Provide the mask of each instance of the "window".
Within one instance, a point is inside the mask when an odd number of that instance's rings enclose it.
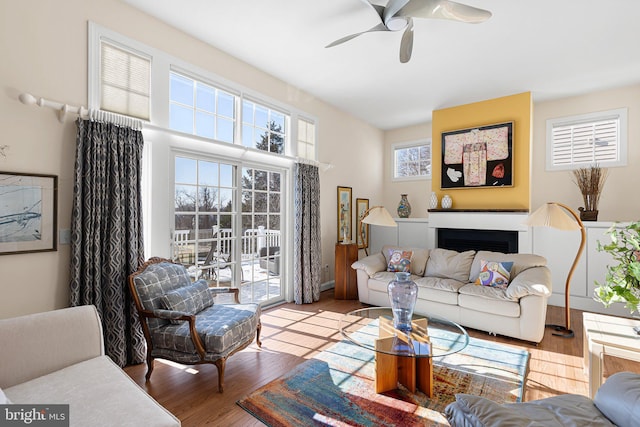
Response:
[[[151,62],[150,58],[139,55],[101,40],[100,81],[100,109],[146,120],[150,120],[150,78]]]
[[[282,113],[257,103],[247,100],[243,100],[242,105],[242,145],[273,153],[284,154],[288,116]]]
[[[394,168],[393,175],[393,179],[401,180],[414,179],[425,179],[431,177],[431,140],[410,143],[397,144],[392,147]]]
[[[303,119],[298,119],[298,135],[297,156],[303,158],[311,160],[316,160],[315,130],[315,123]]]
[[[563,170],[583,167],[597,163],[601,167],[621,166],[626,165],[627,148],[627,108],[555,119],[547,120],[547,170]]]
[[[230,143],[234,142],[235,118],[235,96],[229,93],[217,88],[173,72],[170,74],[170,129]]]

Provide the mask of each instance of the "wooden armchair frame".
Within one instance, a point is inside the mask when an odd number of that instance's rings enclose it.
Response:
[[[151,334],[147,320],[150,319],[175,320],[183,320],[189,323],[190,337],[200,358],[195,364],[212,363],[216,366],[218,373],[218,386],[219,392],[223,393],[224,379],[224,372],[227,358],[239,351],[249,346],[253,342],[253,338],[243,343],[226,356],[218,358],[214,362],[205,360],[206,350],[204,345],[196,329],[196,315],[191,315],[181,312],[162,309],[148,310],[143,307],[134,282],[136,276],[144,272],[149,265],[165,262],[183,266],[178,262],[158,257],[152,257],[129,276],[129,287],[135,303],[147,345],[147,372],[145,376],[146,381],[150,381],[149,380],[154,368],[153,344]],[[233,294],[235,303],[240,303],[239,296],[239,288],[224,287],[208,288],[213,294]],[[261,329],[261,323],[259,318],[258,321],[256,335],[256,344],[261,347],[260,335]]]

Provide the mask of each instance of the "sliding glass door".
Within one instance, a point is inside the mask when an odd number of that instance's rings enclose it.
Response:
[[[281,244],[282,192],[282,172],[268,170],[218,161],[178,155],[175,159],[174,225],[172,245],[172,258],[187,267],[193,279],[206,279],[211,286],[235,286],[240,288],[241,302],[275,302],[284,298],[281,279],[283,248]]]

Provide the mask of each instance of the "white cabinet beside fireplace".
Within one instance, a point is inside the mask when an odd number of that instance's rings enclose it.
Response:
[[[615,315],[629,315],[623,304],[617,304],[606,308],[600,303],[593,299],[595,281],[603,282],[605,278],[607,265],[613,261],[609,254],[597,251],[597,242],[608,243],[610,239],[605,232],[614,224],[610,222],[585,222],[586,242],[584,251],[575,269],[570,286],[570,307],[583,310]],[[566,278],[576,255],[580,242],[580,231],[565,231],[542,227],[532,227],[532,252],[544,256],[552,273],[553,293],[549,300],[549,305],[564,306]]]
[[[380,252],[384,245],[396,245],[404,247],[410,247],[429,248],[428,237],[428,218],[394,218],[398,227],[371,226],[370,237],[370,245],[369,254]]]

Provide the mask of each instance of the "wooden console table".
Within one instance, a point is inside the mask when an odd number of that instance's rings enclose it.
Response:
[[[353,243],[349,244],[344,244],[338,243],[335,247],[335,284],[334,295],[335,299],[358,299],[357,282],[357,272],[350,266],[358,260],[358,251],[357,244]]]

